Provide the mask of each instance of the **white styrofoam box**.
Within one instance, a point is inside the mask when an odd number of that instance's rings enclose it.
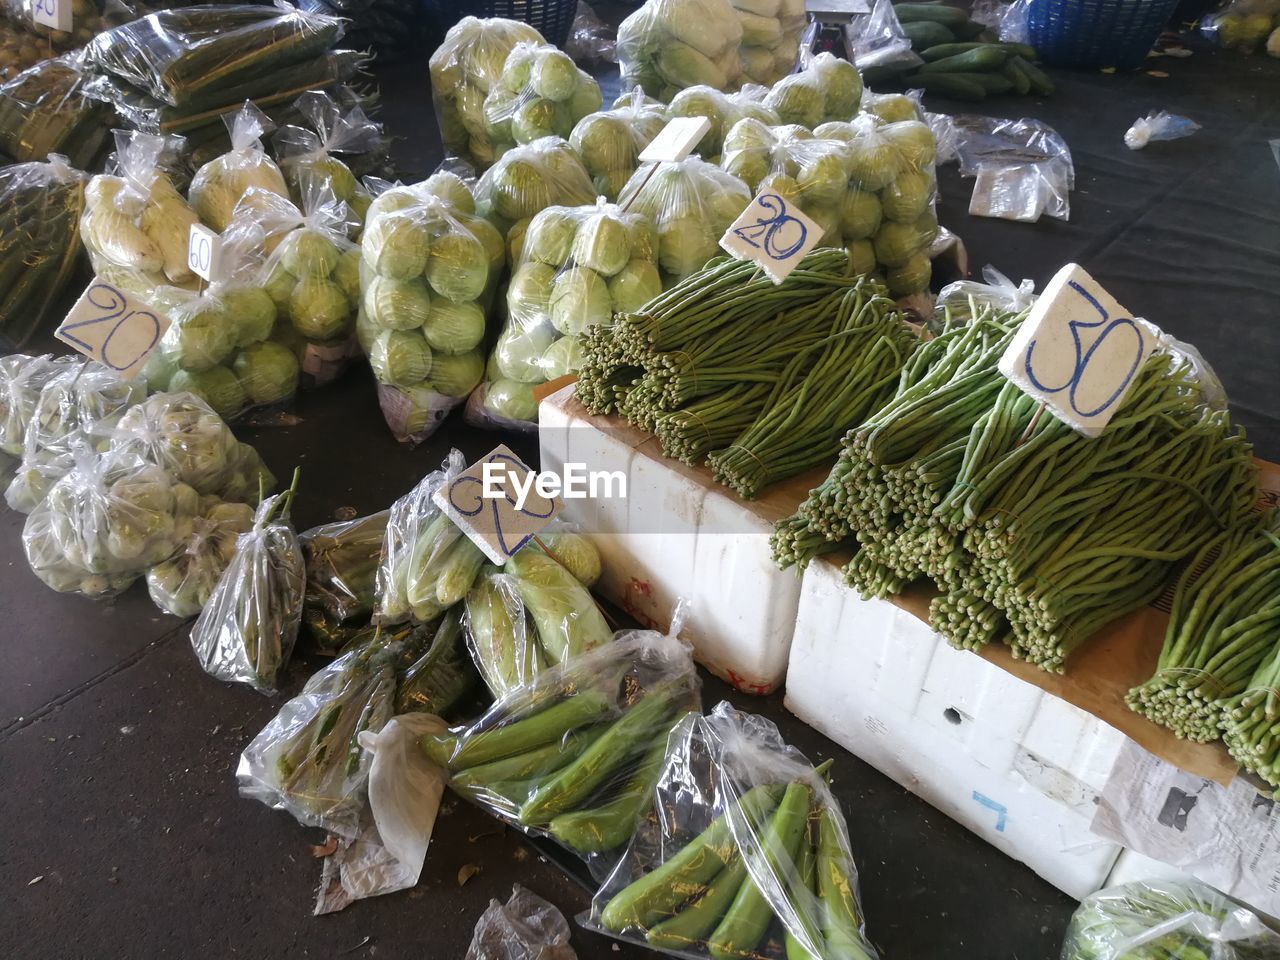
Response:
[[[844,584],[838,565],[820,557],[805,572],[787,678],[786,705],[794,714],[1072,896],[1080,898],[1103,885],[1122,847],[1090,832],[1094,805],[1126,737],[1103,721],[969,653],[953,649],[913,612],[886,601],[865,601]]]
[[[812,475],[772,489],[757,501],[745,502],[712,481],[710,472],[663,458],[655,440],[621,421],[588,415],[567,387],[540,403],[539,430],[542,469],[559,471],[567,463],[582,463],[588,471],[621,471],[627,476],[627,497],[565,500],[563,517],[590,532],[602,555],[603,574],[595,589],[643,623],[666,630],[678,599],[689,602],[683,636],[693,644],[697,659],[719,676],[746,692],[767,693],[779,687],[785,675],[801,583],[794,573],[777,570],[768,541],[775,520],[790,513],[817,480]]]
[[[1137,881],[1162,880],[1189,881],[1193,878],[1185,871],[1127,848],[1123,848],[1105,884],[1109,887]]]

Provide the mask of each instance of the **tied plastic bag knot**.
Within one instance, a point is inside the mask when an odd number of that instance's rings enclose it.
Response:
[[[242,106],[235,111],[224,115],[223,119],[227,128],[233,151],[263,151],[262,137],[275,129],[275,124],[267,115],[250,100],[246,100]]]
[[[1139,119],[1124,133],[1124,142],[1129,149],[1137,151],[1144,148],[1151,141],[1173,140],[1188,137],[1201,129],[1201,125],[1184,116],[1172,114],[1166,111],[1160,111]]]
[[[68,183],[87,180],[88,174],[71,165],[70,161],[65,155],[57,153],[49,153],[46,168],[51,179],[59,183]]]
[[[577,960],[577,955],[569,944],[569,923],[557,908],[517,883],[506,905],[494,899],[477,922],[465,960]]]

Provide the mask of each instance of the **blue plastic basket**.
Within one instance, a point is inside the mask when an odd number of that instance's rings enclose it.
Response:
[[[562,48],[568,39],[577,8],[577,0],[423,0],[423,8],[433,49],[452,25],[467,16],[486,17],[500,17],[525,22],[536,28],[549,43]]]
[[[1157,37],[1177,6],[1178,0],[1031,0],[1028,11],[1029,40],[1043,61],[1050,64],[1068,67],[1134,69],[1142,64]]]

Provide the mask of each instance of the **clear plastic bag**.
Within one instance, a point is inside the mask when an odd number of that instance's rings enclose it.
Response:
[[[484,99],[482,107],[485,127],[495,161],[515,145],[526,145],[545,137],[567,138],[578,120],[602,107],[600,88],[593,77],[577,67],[567,54],[544,42],[520,42],[513,47],[505,60],[501,74]]]
[[[431,714],[447,721],[474,714],[479,694],[483,685],[481,677],[469,654],[461,607],[456,605],[437,622],[430,644],[417,658],[402,666],[399,672],[396,699],[396,714],[416,712]]]
[[[870,11],[864,15],[854,15],[845,27],[846,39],[858,70],[893,65],[922,63],[918,55],[912,50],[910,41],[903,30],[895,12],[891,0],[870,0]]]
[[[79,219],[83,210],[86,175],[67,165],[64,158],[54,155],[49,162],[20,163],[0,168],[0,347],[11,350],[20,348],[41,327],[80,263]]]
[[[1189,118],[1164,111],[1159,111],[1138,119],[1124,134],[1125,145],[1132,150],[1141,150],[1151,141],[1173,140],[1188,137],[1201,129],[1200,125]]]
[[[673,96],[667,109],[667,117],[703,117],[711,123],[709,128],[693,150],[699,156],[712,162],[720,155],[725,132],[741,119],[749,117],[769,126],[775,126],[781,122],[776,111],[765,103],[770,90],[754,84],[730,95],[707,85],[698,85],[683,89]]]
[[[648,0],[643,6],[624,20],[618,30],[617,49],[624,89],[639,85],[649,95],[668,103],[682,88],[705,85],[725,92],[737,86],[742,71],[738,47],[743,39],[743,26],[738,13],[728,0]]]
[[[861,78],[854,64],[823,51],[811,58],[802,70],[779,79],[764,99],[764,104],[776,112],[782,124],[797,124],[811,129],[832,121],[851,122],[858,112],[864,90]]]
[[[1000,41],[1008,42],[1029,43],[1029,36],[1027,22],[1029,0],[979,0],[973,6],[970,16],[972,20],[990,27],[996,34]]]
[[[569,142],[577,152],[599,195],[610,201],[616,200],[619,192],[639,165],[638,155],[661,130],[668,120],[666,106],[636,90],[620,95],[610,110],[602,110],[588,115],[577,122],[570,135]]]
[[[81,169],[92,169],[104,145],[113,117],[111,107],[87,95],[89,80],[80,57],[69,55],[37,62],[6,80],[0,87],[0,152],[19,162],[43,161],[55,154],[64,155],[70,164]]]
[[[480,170],[486,169],[496,159],[484,116],[484,99],[498,84],[507,56],[518,43],[546,44],[545,40],[535,28],[517,21],[500,18],[482,19],[467,15],[449,29],[442,43],[430,57],[431,88],[436,113],[446,153],[463,158]]]
[[[905,93],[875,93],[868,89],[864,91],[860,108],[861,113],[873,115],[888,123],[911,120],[925,120],[921,106],[922,91],[909,91]]]
[[[550,837],[586,861],[598,877],[608,869],[614,852],[627,842],[638,820],[645,815],[670,730],[686,714],[699,708],[699,682],[689,647],[675,637],[652,631],[627,631],[607,643],[540,672],[531,683],[517,687],[496,701],[478,721],[421,742],[426,754],[450,772],[450,788],[523,832]]]
[[[261,137],[275,128],[268,117],[249,100],[240,109],[223,117],[230,133],[232,150],[206,163],[196,171],[189,189],[190,205],[206,225],[221,233],[227,228],[240,201],[255,187],[259,190],[259,198],[272,193],[287,200],[289,192],[281,171],[265,152]]]
[[[564,51],[578,63],[598,64],[608,62],[617,63],[615,31],[599,18],[592,7],[582,0],[578,0],[575,16],[569,37],[565,44]]]
[[[398,440],[416,445],[434,432],[448,412],[461,404],[483,376],[484,359],[481,347],[485,335],[487,311],[506,251],[499,231],[467,208],[473,200],[455,174],[437,173],[420,185],[390,188],[372,204],[362,240],[359,278],[362,296],[356,334],[377,378],[379,399],[386,422]]]
[[[1014,120],[958,114],[953,119],[958,138],[956,150],[961,175],[975,178],[974,193],[970,203],[970,214],[1033,222],[1043,215],[1069,220],[1069,191],[1074,188],[1074,168],[1069,148],[1057,132],[1039,120],[1025,118]]]
[[[376,576],[390,511],[384,511],[347,521],[338,521],[311,528],[299,535],[307,573],[306,604],[307,608],[319,608],[328,619],[340,623],[366,618],[372,613],[376,594]]]
[[[989,264],[982,268],[983,281],[962,280],[951,283],[942,288],[935,302],[934,325],[941,329],[941,323],[963,319],[971,319],[980,314],[984,308],[991,307],[998,311],[1016,314],[1029,309],[1037,299],[1033,281],[1025,278],[1017,284],[994,267]]]
[[[740,82],[771,85],[786,77],[795,67],[807,21],[804,0],[730,0],[742,28],[742,39],[739,49],[741,67]]]
[[[570,945],[570,929],[567,921],[557,908],[516,883],[506,904],[493,900],[477,922],[465,960],[577,960],[577,955]]]
[[[100,456],[81,443],[71,453],[73,467],[54,484],[47,495],[28,516],[23,531],[23,547],[32,570],[46,585],[59,592],[79,592],[92,597],[112,596],[124,590],[147,569],[170,558],[188,539],[201,504],[195,489],[172,480],[161,468],[129,457]]]
[[[657,260],[665,288],[701,268],[711,259],[721,254],[719,239],[753,198],[748,187],[740,179],[694,156],[686,160],[641,167],[624,188],[619,197],[619,205],[630,212],[640,214],[652,222],[657,233]]]
[[[511,149],[479,179],[475,188],[476,212],[488,219],[507,237],[520,236],[527,227],[530,218],[547,207],[555,205],[574,206],[592,203],[596,198],[595,188],[580,159],[570,144],[560,137],[547,137]]]
[[[797,750],[786,745],[776,727],[764,718],[738,712],[725,701],[707,716],[689,715],[672,731],[652,802],[653,814],[641,822],[625,855],[605,881],[581,923],[591,929],[684,957],[702,956],[758,958],[819,957],[828,960],[873,960],[878,955],[866,937],[857,891],[857,875],[840,806],[822,777]]]
[[[24,451],[24,440],[27,428],[33,416],[44,385],[72,364],[83,363],[79,358],[64,357],[56,358],[48,354],[34,356],[11,354],[0,358],[0,452],[20,458]]]
[[[189,228],[200,220],[178,192],[161,164],[162,157],[175,151],[176,145],[151,134],[117,130],[115,136],[114,173],[93,176],[85,191],[85,208],[79,231],[96,271],[116,267],[137,271],[151,285],[170,284],[193,287],[197,279],[188,265]]]
[[[238,537],[252,529],[255,511],[248,504],[223,502],[215,497],[202,497],[200,513],[193,518],[181,550],[175,556],[148,569],[146,579],[149,595],[159,609],[174,616],[184,618],[198,615],[209,600],[218,582],[235,555]]]
[[[1134,882],[1101,890],[1087,897],[1073,915],[1062,947],[1061,960],[1162,960],[1167,957],[1210,958],[1214,960],[1251,960],[1280,955],[1280,935],[1268,928],[1259,917],[1207,885],[1194,881],[1155,880]]]
[[[287,492],[264,499],[255,513],[252,529],[238,538],[233,559],[223,573],[191,631],[191,644],[204,670],[219,680],[246,683],[263,693],[274,693],[278,674],[291,655],[301,623],[305,589],[304,562],[297,535],[289,521],[289,512],[297,481],[296,471],[293,484]]]
[[[1273,50],[1273,44],[1280,44],[1275,38],[1280,27],[1280,2],[1276,0],[1231,0],[1220,9],[1203,19],[1201,31],[1223,48],[1239,50],[1244,53],[1254,52],[1265,45],[1270,56],[1278,56]]]
[[[483,385],[483,418],[508,427],[536,423],[537,405],[532,392],[535,386],[575,372],[583,356],[579,338],[590,326],[610,327],[614,314],[635,311],[663,290],[657,263],[657,234],[645,214],[625,211],[615,204],[599,203],[593,206],[547,208],[534,216],[523,236],[506,294],[507,319],[487,366],[494,376]]]

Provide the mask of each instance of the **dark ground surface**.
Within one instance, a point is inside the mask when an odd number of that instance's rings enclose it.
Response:
[[[110,605],[51,593],[28,572],[19,544],[23,518],[0,508],[0,630],[8,664],[0,674],[0,940],[13,958],[251,957],[460,958],[465,954],[474,923],[491,897],[505,899],[517,879],[572,914],[588,903],[584,890],[476,810],[447,799],[418,889],[355,905],[321,920],[309,915],[320,868],[309,847],[323,836],[236,794],[233,769],[238,752],[281,703],[207,678],[190,655],[186,626],[157,613],[139,585]],[[970,184],[943,170],[940,220],[965,238],[976,269],[986,262],[1042,285],[1063,261],[1078,259],[1131,309],[1199,347],[1216,368],[1262,456],[1280,460],[1280,425],[1270,391],[1280,370],[1280,171],[1265,141],[1280,136],[1280,63],[1200,52],[1191,60],[1152,62],[1171,77],[1056,74],[1061,92],[1054,100],[997,99],[981,111],[1041,117],[1061,130],[1074,151],[1077,173],[1071,221],[1027,225],[968,217]],[[773,718],[812,760],[836,756],[836,782],[857,857],[871,937],[887,959],[1055,958],[1073,901],[785,713],[780,698],[749,699],[708,680],[707,705],[724,697]],[[368,513],[386,506],[456,445],[472,458],[498,442],[453,420],[427,444],[413,451],[396,446],[381,421],[368,371],[355,371],[335,386],[299,399],[300,423],[289,429],[240,430],[282,477],[296,463],[305,469],[295,517],[301,528],[330,519],[341,506]],[[438,159],[424,62],[383,69],[387,129],[405,138],[398,157],[407,174],[426,173]],[[1131,154],[1120,138],[1135,117],[1161,107],[1189,114],[1206,128],[1193,138]],[[576,931],[575,944],[583,958],[653,956]],[[317,663],[294,662],[284,687],[294,693]],[[460,888],[457,871],[469,863],[480,873]],[[973,109],[937,100],[933,110]]]

